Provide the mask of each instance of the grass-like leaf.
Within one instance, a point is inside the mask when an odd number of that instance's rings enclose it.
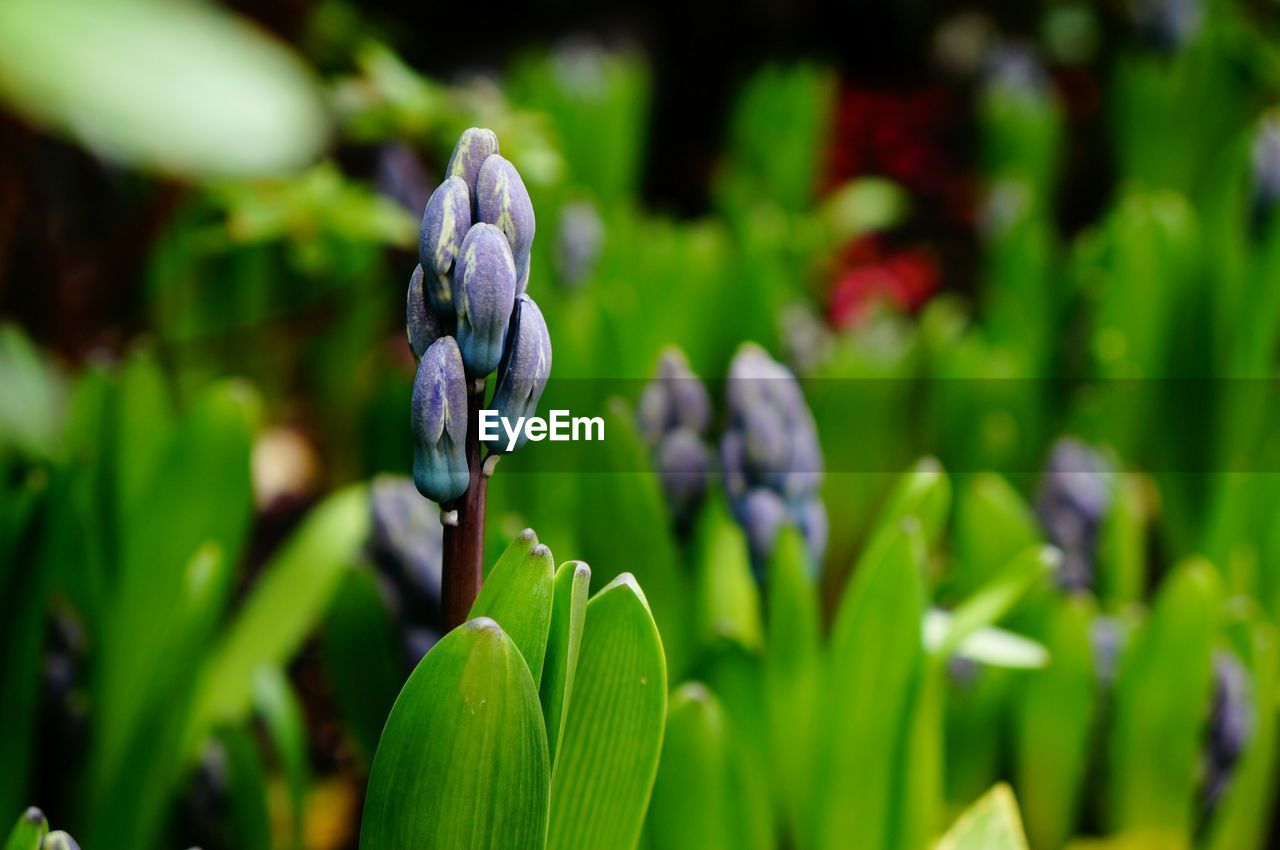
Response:
[[[372,768],[361,833],[361,850],[537,850],[546,844],[549,767],[546,737],[536,690],[521,652],[493,619],[477,618],[451,631],[426,655],[403,689],[389,717]]]
[[[658,631],[642,591],[631,574],[623,574],[595,595],[587,605],[582,644],[562,741],[553,775],[549,846],[555,850],[576,850],[592,847],[628,850],[637,843],[658,765],[667,703],[666,664]]]
[[[579,561],[570,561],[560,566],[554,580],[551,622],[540,689],[540,696],[547,729],[550,756],[553,767],[563,734],[566,709],[572,698],[573,685],[578,664],[591,576],[589,565]]]

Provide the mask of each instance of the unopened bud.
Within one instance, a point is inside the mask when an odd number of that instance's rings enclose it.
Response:
[[[427,349],[434,341],[445,333],[445,324],[429,303],[426,295],[424,280],[425,275],[423,267],[420,263],[415,268],[408,287],[406,310],[406,332],[410,348],[415,358],[420,359]]]
[[[502,358],[507,330],[514,305],[516,276],[510,248],[502,232],[494,225],[481,223],[473,226],[463,243],[456,276],[457,290],[455,304],[458,343],[468,374],[474,377],[485,377],[496,369]]]
[[[437,311],[446,312],[451,309],[453,295],[454,269],[462,244],[471,226],[472,220],[468,188],[461,178],[450,177],[433,192],[426,207],[421,224],[419,238],[419,259],[426,274],[425,278],[428,300]]]
[[[516,300],[507,337],[505,352],[498,369],[498,378],[491,406],[500,416],[512,421],[534,414],[550,374],[552,362],[552,348],[546,323],[537,305],[528,295],[522,294]],[[500,439],[488,445],[492,454],[505,454],[507,443]],[[515,449],[521,448],[528,439],[522,428]]]
[[[412,402],[411,423],[415,443],[414,480],[419,492],[428,499],[441,503],[457,498],[465,492],[469,483],[469,472],[465,450],[468,410],[467,382],[458,345],[452,337],[441,337],[429,347],[420,362],[415,380]]]
[[[488,157],[498,153],[499,148],[497,136],[491,129],[471,128],[462,133],[452,153],[446,169],[446,174],[451,177],[456,176],[463,180],[471,195],[471,204],[472,218],[476,220],[476,188],[481,167]]]
[[[477,220],[494,225],[505,235],[515,263],[517,292],[523,292],[527,286],[532,243],[535,231],[535,216],[528,192],[516,168],[506,159],[496,153],[485,160],[480,170],[476,188],[476,202]]]

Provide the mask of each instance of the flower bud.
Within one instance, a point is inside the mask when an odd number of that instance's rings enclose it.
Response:
[[[439,616],[442,567],[442,529],[438,510],[416,492],[413,482],[404,476],[380,475],[370,484],[371,533],[365,548],[370,560],[389,585],[405,614],[435,622]]]
[[[776,493],[767,488],[757,487],[748,491],[745,496],[735,504],[735,513],[746,534],[750,552],[757,574],[761,573],[773,550],[779,532],[783,525],[793,520],[786,505]]]
[[[825,553],[829,530],[827,510],[821,499],[814,495],[796,510],[796,518],[810,556],[810,564],[815,573],[819,570]]]
[[[461,178],[450,177],[441,184],[430,197],[422,219],[419,237],[419,259],[426,273],[425,280],[429,301],[437,311],[447,312],[451,309],[454,269],[463,242],[472,224],[468,188]]]
[[[1062,551],[1063,556],[1057,579],[1061,589],[1072,591],[1086,591],[1092,586],[1098,537],[1102,523],[1111,506],[1110,466],[1103,456],[1079,440],[1068,438],[1057,442],[1051,452],[1036,500],[1036,513],[1050,542]]]
[[[1280,199],[1280,115],[1271,114],[1264,119],[1255,131],[1251,146],[1252,207],[1250,223],[1255,236],[1263,231]]]
[[[426,296],[424,279],[425,275],[422,264],[415,266],[408,288],[406,310],[406,332],[410,348],[415,358],[420,359],[430,345],[446,332],[445,324],[431,307]]]
[[[605,236],[605,229],[596,206],[588,201],[577,201],[565,205],[560,214],[555,255],[556,267],[562,282],[569,287],[575,287],[590,276],[600,255]]]
[[[499,366],[497,382],[491,406],[499,415],[512,421],[534,414],[549,377],[552,361],[552,348],[545,320],[535,302],[527,295],[521,294],[515,302],[502,361]],[[491,453],[501,454],[506,452],[506,442],[500,439],[488,445]],[[515,448],[520,449],[527,440],[523,429]]]
[[[524,292],[527,286],[532,242],[535,231],[535,217],[530,197],[518,172],[511,163],[499,155],[495,154],[485,160],[480,170],[476,188],[476,220],[496,225],[506,237],[515,263],[517,288],[517,293]]]
[[[44,838],[41,844],[41,850],[80,850],[78,843],[68,834],[63,831],[59,830],[48,833]]]
[[[666,434],[658,445],[654,460],[667,501],[678,522],[688,523],[705,493],[711,465],[710,453],[701,438],[690,429],[678,428]]]
[[[455,306],[458,344],[469,376],[485,377],[496,369],[502,359],[507,329],[514,306],[515,290],[515,271],[508,243],[499,229],[491,224],[481,223],[472,227],[463,244],[458,266]]]
[[[641,395],[638,410],[638,419],[640,430],[650,446],[656,445],[666,433],[677,428],[685,428],[696,434],[704,433],[710,421],[711,405],[706,389],[690,368],[686,357],[679,349],[672,347],[663,351],[655,378],[646,386]]]
[[[1203,791],[1206,808],[1212,810],[1228,788],[1238,763],[1252,737],[1253,729],[1249,674],[1234,653],[1225,650],[1215,653],[1213,660],[1214,689],[1212,706],[1203,753],[1204,771],[1204,784]]]
[[[463,180],[470,193],[470,207],[472,218],[476,221],[476,190],[478,178],[482,165],[488,157],[498,153],[499,149],[498,139],[492,130],[472,127],[463,132],[456,144],[446,168],[446,174],[451,177],[456,176]]]
[[[457,498],[466,491],[470,478],[465,449],[468,411],[467,383],[461,356],[455,338],[444,336],[432,343],[419,363],[412,398],[411,425],[415,443],[414,480],[419,492],[428,499],[441,503]]]

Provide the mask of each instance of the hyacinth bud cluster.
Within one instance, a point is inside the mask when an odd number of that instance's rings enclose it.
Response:
[[[1113,498],[1111,465],[1101,454],[1077,439],[1065,438],[1056,443],[1051,451],[1035,504],[1036,513],[1049,541],[1061,550],[1063,556],[1057,576],[1058,585],[1065,591],[1086,592],[1093,587],[1097,547],[1101,526],[1111,506]]]
[[[780,529],[789,522],[801,529],[815,569],[821,561],[827,538],[827,515],[817,492],[823,477],[823,463],[815,423],[795,376],[757,345],[747,343],[739,349],[731,365],[726,391],[727,428],[721,443],[721,460],[726,490],[734,514],[745,529],[756,569],[760,571],[772,551]]]
[[[431,194],[422,219],[419,242],[419,261],[410,280],[405,321],[410,348],[419,362],[414,386],[411,421],[415,443],[414,480],[421,494],[440,504],[458,498],[467,490],[471,474],[466,448],[471,390],[497,371],[497,381],[490,407],[511,420],[534,412],[551,370],[551,346],[546,324],[535,302],[526,294],[535,221],[530,197],[516,168],[500,154],[496,135],[491,130],[472,128],[462,134],[448,163],[445,181]],[[495,443],[488,450],[498,454],[505,448]]]
[[[1253,719],[1251,712],[1249,674],[1237,656],[1231,652],[1223,650],[1215,653],[1213,660],[1213,700],[1202,753],[1203,775],[1203,801],[1207,811],[1214,808],[1228,787],[1236,767],[1252,735]]]
[[[675,348],[669,348],[662,353],[656,375],[641,393],[638,410],[638,423],[659,475],[668,505],[681,532],[688,531],[692,517],[705,495],[708,475],[711,468],[711,453],[705,440],[711,417],[711,402],[704,385],[692,371],[683,352]]]
[[[405,477],[386,475],[375,478],[370,487],[371,534],[365,545],[365,554],[376,570],[383,596],[399,629],[406,658],[411,669],[431,648],[444,632],[441,598],[443,551],[443,529],[438,512],[416,494],[414,483]]]

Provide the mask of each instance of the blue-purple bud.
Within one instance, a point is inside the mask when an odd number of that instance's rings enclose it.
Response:
[[[370,502],[372,529],[366,548],[369,557],[380,573],[390,582],[403,605],[413,609],[408,612],[417,616],[438,619],[442,569],[442,541],[443,531],[438,510],[419,496],[412,481],[402,476],[380,475],[370,485]]]
[[[508,326],[514,306],[516,274],[509,245],[501,231],[493,224],[479,223],[472,227],[463,243],[455,279],[457,286],[455,305],[458,345],[468,374],[477,378],[487,376],[496,369],[502,358]]]
[[[989,91],[1020,99],[1039,101],[1049,93],[1050,79],[1039,57],[1031,48],[1016,44],[1003,44],[991,50],[984,63],[984,81]]]
[[[454,269],[464,240],[472,224],[472,218],[468,188],[461,178],[449,177],[433,192],[424,211],[419,234],[419,260],[426,273],[425,279],[428,299],[433,307],[441,313],[448,313],[452,308],[453,289],[455,276]]]
[[[488,157],[499,152],[498,138],[492,130],[472,127],[463,132],[456,144],[446,168],[446,175],[450,177],[456,176],[463,180],[470,193],[471,203],[470,209],[473,220],[479,220],[476,215],[476,188],[482,165]]]
[[[430,345],[438,338],[446,333],[445,323],[429,304],[425,289],[425,273],[420,263],[415,268],[408,287],[406,309],[406,332],[410,349],[416,359],[420,359]]]
[[[80,850],[80,846],[70,835],[63,831],[59,830],[48,833],[44,838],[40,846],[42,850]]]
[[[1052,449],[1035,503],[1036,513],[1050,542],[1060,549],[1063,555],[1056,582],[1062,589],[1075,592],[1088,590],[1093,584],[1095,559],[1100,528],[1112,504],[1111,466],[1103,456],[1078,439],[1066,438],[1058,441]]]
[[[535,232],[535,219],[533,207],[527,190],[516,168],[506,159],[496,153],[485,160],[480,170],[476,188],[476,204],[477,220],[494,225],[505,235],[515,263],[517,292],[524,292],[527,287],[532,243]]]
[[[1251,147],[1252,206],[1250,222],[1255,235],[1262,231],[1280,199],[1280,115],[1270,113],[1260,124],[1255,132]]]
[[[819,569],[827,547],[829,529],[828,515],[824,503],[817,495],[813,495],[799,507],[795,514],[811,560],[811,566],[816,574]]]
[[[743,498],[734,504],[734,512],[745,532],[756,573],[761,574],[765,563],[772,553],[779,532],[785,523],[793,523],[794,519],[783,500],[772,490],[761,487],[750,489]]]
[[[588,201],[578,201],[564,205],[559,217],[555,256],[556,266],[563,283],[570,287],[575,287],[591,274],[600,255],[605,235],[605,228],[595,205]]]
[[[516,300],[507,337],[506,349],[498,369],[498,378],[491,406],[499,415],[511,421],[534,414],[550,374],[552,362],[552,347],[545,319],[534,301],[527,294],[521,294]],[[487,444],[491,453],[502,454],[506,452],[507,442],[501,438],[495,442]],[[522,428],[515,450],[521,448],[528,439]]]
[[[684,354],[678,348],[670,347],[662,351],[656,376],[642,391],[637,411],[638,423],[642,434],[651,447],[656,445],[667,432],[679,428],[686,429],[696,434],[703,434],[709,425],[711,414],[710,400],[704,385],[692,371]]]
[[[1206,809],[1211,811],[1217,804],[1229,786],[1237,765],[1253,735],[1253,720],[1249,673],[1233,652],[1223,650],[1215,653],[1213,659],[1213,673],[1214,685],[1212,705],[1203,753],[1204,773],[1203,795]]]
[[[419,363],[412,398],[411,425],[414,438],[414,480],[420,494],[441,504],[460,496],[466,491],[470,478],[465,449],[468,412],[467,380],[458,346],[453,337],[445,336],[435,341],[427,350]]]
[[[663,436],[655,451],[654,460],[668,504],[679,523],[688,524],[706,492],[707,482],[711,469],[711,459],[709,450],[699,435],[686,428],[676,428]]]

